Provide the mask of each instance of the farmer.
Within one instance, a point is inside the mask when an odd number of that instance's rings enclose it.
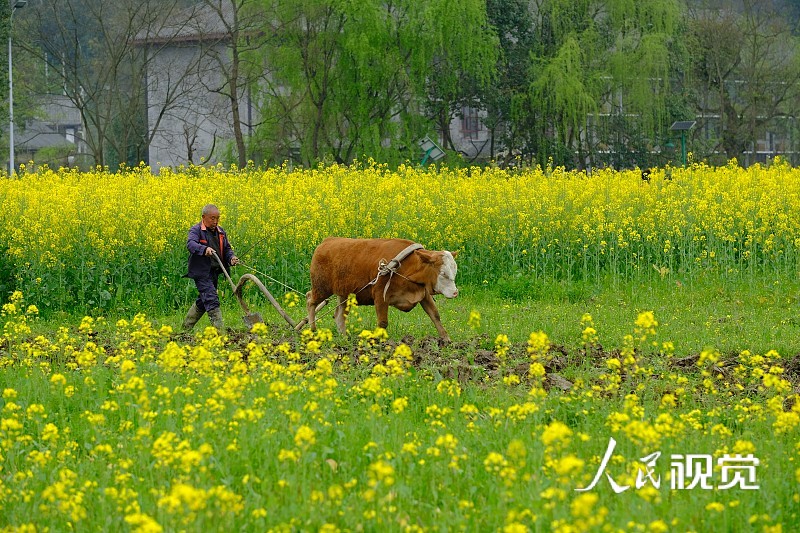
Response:
[[[218,280],[222,272],[219,263],[212,255],[216,254],[224,265],[226,269],[239,263],[239,259],[235,255],[229,242],[225,231],[219,226],[220,212],[216,205],[208,204],[202,209],[200,222],[191,227],[188,233],[187,248],[189,252],[187,277],[193,279],[196,285],[199,295],[187,314],[183,323],[184,331],[191,330],[199,319],[207,312],[212,325],[222,334],[224,325],[217,290]]]

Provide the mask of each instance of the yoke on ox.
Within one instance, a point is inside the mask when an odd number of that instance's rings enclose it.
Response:
[[[378,327],[387,328],[389,305],[407,313],[419,303],[433,322],[440,336],[445,340],[451,340],[442,325],[439,313],[433,298],[434,294],[441,294],[448,298],[455,298],[459,293],[454,281],[457,273],[456,254],[448,251],[430,251],[411,241],[402,239],[356,239],[328,237],[315,249],[310,266],[311,289],[307,294],[308,323],[312,330],[316,330],[316,316],[317,306],[333,295],[338,296],[338,304],[335,311],[335,320],[340,333],[345,333],[346,303],[349,294],[355,294],[358,305],[375,305]]]

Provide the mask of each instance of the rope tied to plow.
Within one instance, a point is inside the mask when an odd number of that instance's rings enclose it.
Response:
[[[376,284],[381,277],[388,275],[389,277],[383,292],[384,299],[385,299],[392,279],[392,276],[396,274],[402,277],[406,277],[398,273],[397,270],[400,266],[402,261],[407,258],[410,254],[419,249],[424,249],[424,246],[418,243],[413,243],[405,248],[400,252],[391,260],[387,262],[384,258],[380,259],[378,266],[378,272],[376,276],[367,286]]]

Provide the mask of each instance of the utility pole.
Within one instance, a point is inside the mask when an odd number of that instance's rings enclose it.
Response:
[[[11,14],[9,18],[8,57],[9,96],[9,162],[8,177],[12,177],[15,171],[15,163],[14,154],[15,150],[14,139],[13,99],[13,85],[12,62],[12,26],[14,12],[18,9],[25,7],[27,0],[16,0],[11,10]]]

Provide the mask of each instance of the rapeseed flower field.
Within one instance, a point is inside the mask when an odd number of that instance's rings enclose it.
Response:
[[[636,171],[599,170],[591,174],[551,168],[510,172],[493,168],[442,169],[403,167],[393,170],[378,164],[301,169],[231,170],[195,167],[153,175],[146,166],[115,173],[41,170],[25,173],[17,180],[5,180],[0,189],[0,222],[6,231],[0,262],[12,286],[39,304],[42,310],[72,308],[86,312],[125,308],[134,313],[144,307],[169,312],[191,300],[193,287],[179,277],[185,272],[185,235],[207,202],[219,205],[233,245],[244,262],[302,292],[308,289],[308,266],[314,248],[326,236],[409,238],[429,248],[459,251],[459,282],[491,285],[501,280],[581,280],[655,277],[670,272],[690,276],[706,271],[743,279],[766,272],[796,272],[800,236],[800,172],[779,161],[770,166],[710,168],[699,163],[688,168],[655,169],[646,183]]]
[[[510,172],[498,169],[390,169],[378,164],[310,169],[230,170],[194,167],[151,175],[146,167],[112,173],[39,170],[2,183],[0,216],[6,231],[0,263],[5,291],[0,318],[0,531],[510,531],[794,531],[800,524],[800,414],[797,367],[776,351],[725,353],[701,346],[693,356],[675,355],[672,341],[658,338],[659,316],[639,311],[623,338],[610,339],[588,311],[576,323],[578,352],[568,354],[541,331],[526,332],[526,342],[513,344],[507,331],[492,332],[489,347],[472,343],[409,345],[381,329],[357,331],[342,340],[327,330],[280,335],[260,323],[249,332],[205,330],[183,335],[149,317],[179,312],[194,295],[184,279],[186,231],[210,200],[222,207],[223,224],[244,261],[298,288],[305,288],[312,248],[325,236],[403,236],[432,248],[459,251],[459,285],[493,285],[500,279],[537,280],[660,279],[670,272],[748,281],[797,272],[799,171],[780,162],[766,167],[655,169],[646,183],[638,172],[598,171],[590,175],[553,168]],[[470,328],[481,328],[480,309],[464,317]],[[52,326],[62,316],[83,316]]]

